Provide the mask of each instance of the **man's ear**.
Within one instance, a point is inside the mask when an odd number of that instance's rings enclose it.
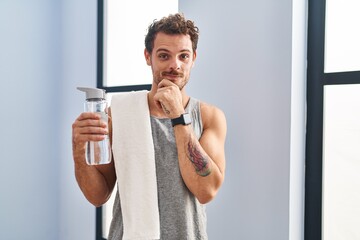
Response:
[[[146,62],[148,66],[151,66],[151,54],[147,51],[146,47],[144,50],[144,54]]]

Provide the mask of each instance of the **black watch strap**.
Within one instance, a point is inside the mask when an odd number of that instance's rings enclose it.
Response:
[[[185,113],[181,115],[181,116],[177,118],[171,119],[171,122],[173,127],[180,124],[183,125],[187,125],[191,124],[192,121],[189,113]]]

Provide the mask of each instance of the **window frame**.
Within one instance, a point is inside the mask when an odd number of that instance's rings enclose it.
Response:
[[[324,94],[324,87],[328,85],[353,84],[360,84],[360,71],[356,71],[327,73],[324,72],[325,50],[325,30],[326,0],[312,1],[308,0],[308,33],[307,72],[307,103],[306,136],[305,165],[305,195],[304,240],[317,240],[322,239],[323,195],[323,132]]]

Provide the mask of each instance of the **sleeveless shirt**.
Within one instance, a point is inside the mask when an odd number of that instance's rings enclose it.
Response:
[[[171,120],[167,118],[158,118],[151,116],[151,124],[152,134],[155,151],[155,159],[157,182],[158,198],[160,222],[160,240],[208,240],[206,230],[206,218],[205,205],[201,204],[186,186],[181,176],[178,159],[177,150],[173,128],[171,124]],[[118,189],[114,200],[113,213],[113,218],[110,227],[108,240],[121,240],[123,235],[123,224]],[[191,97],[184,111],[190,113],[192,120],[192,127],[197,138],[199,139],[203,131],[200,109],[200,101]]]

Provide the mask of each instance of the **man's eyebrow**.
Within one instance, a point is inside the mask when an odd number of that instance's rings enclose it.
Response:
[[[160,48],[155,51],[157,52],[171,52],[167,49],[163,48]],[[189,52],[190,54],[191,50],[187,49],[184,49],[179,52]]]
[[[184,49],[179,52],[187,52],[191,53],[191,50],[189,49]]]
[[[171,52],[167,49],[163,48],[160,48],[155,51],[157,52]]]

